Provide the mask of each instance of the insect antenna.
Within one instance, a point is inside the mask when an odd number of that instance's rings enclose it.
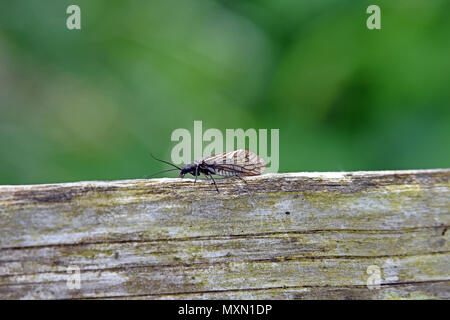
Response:
[[[165,170],[159,171],[150,175],[148,175],[144,176],[144,179],[149,179],[149,178],[159,174],[161,173],[173,171],[178,171],[178,169],[169,169]]]
[[[170,165],[178,169],[178,170],[182,170],[181,168],[167,161],[161,160],[155,157],[151,154],[150,154],[152,158],[156,160]]]

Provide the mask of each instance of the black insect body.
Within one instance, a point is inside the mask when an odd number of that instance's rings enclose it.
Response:
[[[155,174],[169,171],[180,170],[180,178],[183,178],[187,174],[192,174],[195,178],[194,184],[196,182],[199,175],[203,174],[207,180],[211,178],[216,188],[217,192],[219,192],[216,182],[213,175],[217,175],[225,177],[236,177],[245,182],[241,176],[250,176],[259,175],[263,173],[266,167],[264,159],[253,152],[245,149],[240,149],[238,150],[224,153],[203,158],[181,168],[169,162],[154,158],[154,159],[173,166],[176,168],[162,171]]]

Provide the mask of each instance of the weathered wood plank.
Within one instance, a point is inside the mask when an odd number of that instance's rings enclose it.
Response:
[[[247,178],[248,186],[238,180],[220,181],[220,195],[208,182],[174,179],[132,180],[104,182],[98,181],[47,185],[17,186],[0,186],[0,298],[92,298],[197,299],[224,298],[329,299],[450,298],[450,254],[448,241],[450,221],[450,169],[437,170],[281,174]],[[67,267],[74,265],[81,269],[81,289],[69,289]],[[379,266],[382,286],[371,290],[367,287],[368,266]]]

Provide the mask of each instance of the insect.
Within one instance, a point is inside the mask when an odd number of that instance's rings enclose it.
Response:
[[[210,178],[214,184],[217,192],[220,193],[213,175],[217,175],[229,178],[234,177],[238,178],[247,183],[242,177],[245,176],[253,176],[262,174],[266,168],[266,164],[263,158],[259,156],[255,153],[249,150],[243,149],[232,151],[206,157],[195,161],[182,167],[179,167],[167,161],[158,159],[152,156],[156,160],[168,164],[176,168],[176,169],[163,170],[154,174],[177,170],[181,170],[179,177],[182,178],[187,174],[192,174],[195,178],[194,184],[196,183],[198,176],[203,174],[207,180]]]

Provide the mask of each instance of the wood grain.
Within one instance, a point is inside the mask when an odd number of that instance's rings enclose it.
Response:
[[[449,249],[450,205],[450,169],[435,170],[270,174],[246,179],[248,185],[236,179],[218,181],[220,195],[209,182],[201,181],[194,185],[191,179],[168,179],[105,181],[19,186],[0,186],[0,299],[69,299],[73,298],[174,299],[450,299],[450,253]],[[81,289],[70,289],[66,284],[72,275],[66,271],[69,266],[80,267]],[[369,265],[380,269],[380,286],[372,289],[367,286]]]

